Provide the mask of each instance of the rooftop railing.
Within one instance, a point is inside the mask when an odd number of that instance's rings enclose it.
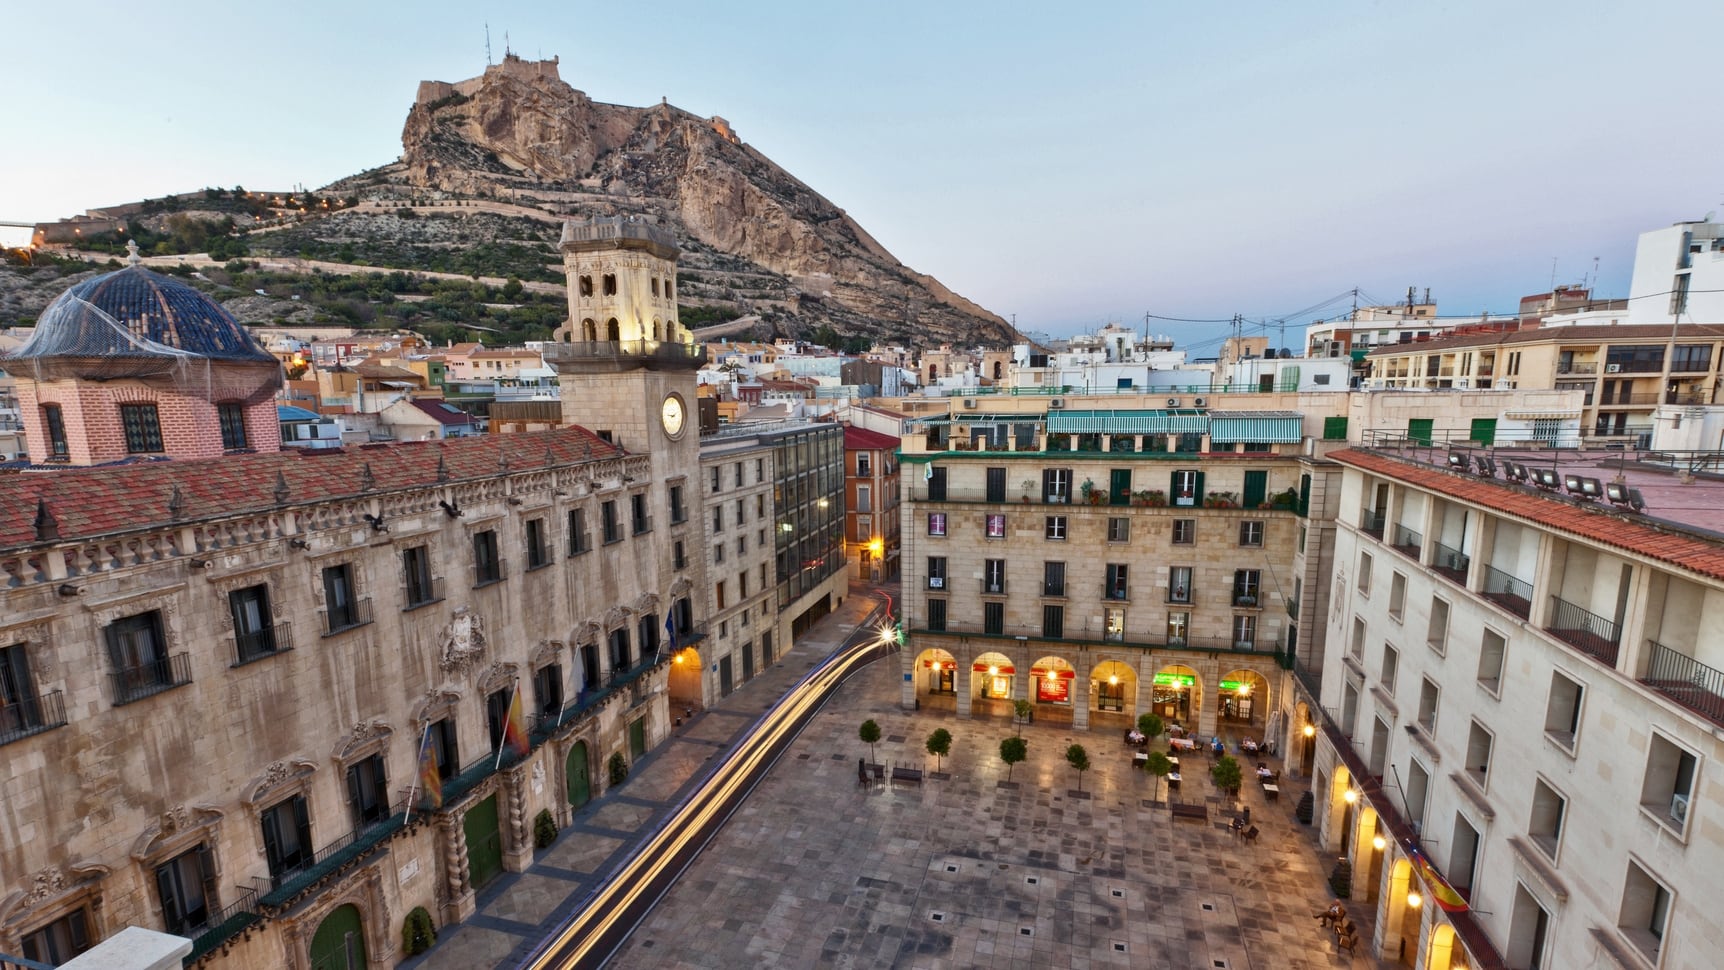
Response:
[[[1524,619],[1530,618],[1531,597],[1533,593],[1533,585],[1495,567],[1486,565],[1484,585],[1480,592],[1487,599],[1500,605]]]
[[[1393,533],[1392,548],[1416,560],[1421,559],[1423,539],[1422,534],[1403,525],[1397,525]]]
[[[1470,567],[1470,556],[1457,549],[1438,542],[1433,544],[1433,568],[1440,574],[1458,584],[1465,585]]]
[[[1647,671],[1641,682],[1718,725],[1724,725],[1724,673],[1657,641],[1649,641],[1649,659]]]
[[[1545,629],[1552,635],[1607,666],[1615,667],[1621,638],[1621,628],[1614,622],[1558,597],[1551,596],[1552,610]]]

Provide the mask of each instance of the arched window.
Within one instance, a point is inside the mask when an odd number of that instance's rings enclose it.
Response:
[[[660,322],[655,319],[652,325],[652,339],[656,341],[661,340],[660,326]]]
[[[617,279],[615,274],[605,274],[603,277],[603,295],[609,296],[613,296],[617,294]]]
[[[938,365],[934,364],[929,364],[929,377],[930,383],[938,378]]]
[[[593,281],[591,275],[579,276],[579,295],[583,297],[591,297],[593,294]]]
[[[654,276],[651,280],[651,288],[652,296],[655,298],[659,297],[660,293],[660,282],[658,277]]]
[[[993,364],[993,379],[997,381],[1002,379],[1003,371],[1003,365],[1001,361],[996,360]]]
[[[618,321],[613,317],[607,321],[607,333],[606,340],[616,342],[620,341],[620,329]]]
[[[595,321],[589,318],[583,320],[581,325],[583,340],[589,342],[596,342],[598,338]]]

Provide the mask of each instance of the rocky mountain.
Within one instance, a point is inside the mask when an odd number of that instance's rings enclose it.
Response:
[[[560,80],[556,60],[532,62],[510,55],[477,78],[457,83],[423,82],[405,124],[401,164],[329,188],[338,193],[405,180],[417,192],[503,204],[524,216],[637,214],[652,217],[673,230],[683,244],[684,301],[728,306],[738,314],[758,314],[773,331],[798,334],[827,324],[843,335],[1002,346],[1019,338],[1004,320],[949,290],[936,279],[905,267],[841,209],[738,138],[724,118],[701,118],[667,103],[644,108],[599,103]]]

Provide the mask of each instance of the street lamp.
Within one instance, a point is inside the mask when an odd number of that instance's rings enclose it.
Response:
[[[1308,739],[1313,738],[1316,733],[1316,729],[1313,724],[1307,723],[1302,730],[1303,736]]]
[[[1377,835],[1372,839],[1372,844],[1375,849],[1380,852],[1386,848],[1387,843],[1385,839],[1382,835]]]
[[[1423,904],[1422,895],[1416,890],[1410,890],[1407,895],[1406,900],[1408,906],[1414,909],[1418,908]]]
[[[1355,803],[1358,799],[1358,792],[1349,787],[1344,793],[1342,797],[1345,802],[1350,805]]]

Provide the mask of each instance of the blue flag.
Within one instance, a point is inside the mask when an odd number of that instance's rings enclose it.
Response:
[[[674,653],[677,651],[676,634],[674,620],[674,614],[667,614],[665,625],[666,632],[671,651]]]

